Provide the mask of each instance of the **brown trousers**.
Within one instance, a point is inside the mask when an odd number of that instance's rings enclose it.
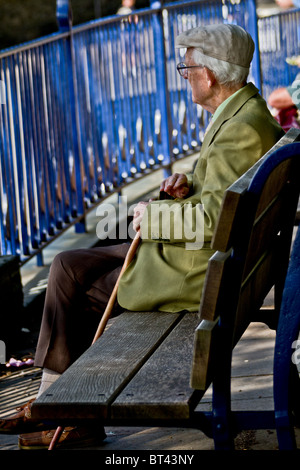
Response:
[[[40,332],[35,357],[35,366],[44,367],[60,373],[64,372],[91,344],[97,328],[119,274],[130,244],[122,244],[96,248],[65,251],[56,256],[51,265]],[[116,303],[113,314],[119,314],[122,308]]]

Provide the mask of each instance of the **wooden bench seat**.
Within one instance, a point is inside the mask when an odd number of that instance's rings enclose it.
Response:
[[[54,409],[50,410],[51,416],[61,419],[69,418],[74,415],[79,418],[92,418],[97,417],[106,419],[110,417],[110,406],[116,397],[167,336],[181,320],[184,315],[179,314],[155,312],[123,312],[108,329],[64,374],[64,384],[54,384],[45,395],[45,405],[41,396],[39,407],[39,417],[47,417],[49,413],[49,399],[55,396],[55,401],[52,405]],[[192,325],[195,329],[196,322]],[[72,397],[69,396],[72,389]]]
[[[32,406],[33,417],[63,425],[79,421],[99,419],[106,425],[130,425],[183,426],[199,428],[214,439],[216,449],[232,449],[235,434],[243,429],[276,428],[274,412],[232,413],[230,405],[231,362],[232,350],[251,321],[266,321],[272,327],[277,325],[283,289],[288,264],[293,228],[300,187],[300,132],[293,128],[255,165],[225,192],[219,219],[211,246],[217,251],[210,260],[200,306],[199,313],[125,312],[115,319],[104,335],[80,357]],[[211,383],[213,387],[213,412],[199,412],[195,408]],[[273,286],[275,290],[275,309],[266,313],[261,310],[265,297]],[[280,442],[281,449],[287,444]]]

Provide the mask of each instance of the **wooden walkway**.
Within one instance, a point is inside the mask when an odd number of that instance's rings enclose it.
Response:
[[[28,367],[28,368],[9,373],[0,377],[0,417],[7,417],[15,412],[16,407],[23,405],[36,396],[39,387],[41,375],[41,369],[33,367]]]

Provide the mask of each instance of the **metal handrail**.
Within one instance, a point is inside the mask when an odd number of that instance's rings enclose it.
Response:
[[[0,52],[0,79],[6,83],[6,103],[0,110],[0,254],[19,254],[22,264],[38,254],[38,262],[42,265],[42,249],[71,225],[75,225],[77,231],[85,231],[85,215],[107,196],[155,169],[162,168],[169,172],[173,162],[200,149],[209,116],[200,106],[193,104],[186,83],[176,72],[178,53],[174,46],[175,36],[182,30],[197,24],[215,21],[239,23],[249,31],[257,42],[255,0],[242,0],[238,3],[225,0],[181,2],[135,11],[133,15],[115,16],[72,27],[69,0],[57,0],[57,15],[60,26],[59,32]],[[251,72],[251,78],[260,88],[259,49],[257,43],[255,60]]]

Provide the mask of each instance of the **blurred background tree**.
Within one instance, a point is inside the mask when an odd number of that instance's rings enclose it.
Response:
[[[1,20],[0,29],[0,50],[38,38],[56,32],[58,28],[56,20],[56,0],[0,0],[0,16]],[[117,10],[121,4],[121,0],[71,0],[73,15],[73,24],[75,25],[102,17],[113,15]],[[147,8],[149,5],[149,0],[137,0],[136,4],[136,8]]]

